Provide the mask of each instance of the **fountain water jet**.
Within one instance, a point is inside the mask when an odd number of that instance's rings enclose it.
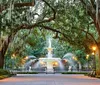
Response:
[[[67,60],[68,66],[68,71],[73,71],[71,70],[76,71],[79,69],[77,69],[78,65],[78,61],[79,62],[75,56],[75,55],[71,53],[68,53],[64,55],[63,59],[66,60]],[[79,67],[80,69],[82,68],[80,67]]]

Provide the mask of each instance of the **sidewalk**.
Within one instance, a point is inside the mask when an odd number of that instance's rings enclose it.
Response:
[[[18,74],[17,76],[4,79],[5,80],[0,80],[0,85],[100,85],[100,79],[88,77],[80,74],[70,74],[66,75],[60,74]]]

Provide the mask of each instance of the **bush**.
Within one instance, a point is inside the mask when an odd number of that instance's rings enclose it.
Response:
[[[9,71],[2,69],[0,69],[0,79],[3,79],[11,76],[14,75],[9,72]]]
[[[86,72],[62,72],[62,74],[89,74]]]
[[[17,72],[17,74],[38,74],[38,72]]]
[[[0,75],[5,75],[10,74],[10,72],[6,70],[2,69],[0,69]]]
[[[9,77],[8,75],[0,75],[0,79],[3,79]]]
[[[96,72],[97,76],[100,76],[100,70],[97,70]]]

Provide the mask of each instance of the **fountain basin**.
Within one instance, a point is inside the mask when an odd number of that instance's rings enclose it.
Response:
[[[41,66],[41,67],[45,67],[46,69],[45,70],[47,73],[54,72],[54,68],[56,67],[60,67],[61,69],[61,63],[62,65],[61,60],[61,58],[39,58],[39,62]]]

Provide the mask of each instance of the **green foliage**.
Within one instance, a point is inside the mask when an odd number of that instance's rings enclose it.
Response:
[[[14,65],[15,67],[19,66],[21,59],[28,55],[35,55],[38,59],[38,57],[45,56],[47,53],[46,49],[43,47],[46,47],[46,42],[45,42],[48,35],[56,35],[52,37],[56,40],[52,41],[56,43],[53,43],[54,51],[54,56],[57,57],[61,57],[68,52],[72,52],[76,54],[78,59],[83,65],[85,62],[85,52],[90,52],[89,47],[90,45],[94,43],[94,41],[88,33],[93,34],[91,35],[95,38],[93,39],[98,39],[98,35],[96,30],[95,29],[94,25],[91,25],[92,20],[87,14],[84,9],[82,4],[76,0],[75,1],[65,0],[58,0],[58,2],[54,0],[49,0],[48,2],[56,11],[56,19],[53,21],[49,23],[41,24],[50,27],[53,29],[60,31],[61,33],[50,32],[50,30],[48,31],[44,29],[41,27],[36,27],[32,30],[23,30],[22,28],[18,29],[19,26],[23,24],[32,25],[37,22],[39,22],[47,18],[52,15],[52,12],[50,8],[46,5],[44,5],[43,9],[40,10],[44,10],[39,14],[38,13],[39,8],[39,3],[34,7],[34,11],[31,11],[30,7],[14,8],[7,9],[0,13],[0,30],[1,36],[0,41],[5,40],[4,36],[5,37],[7,38],[9,34],[10,34],[16,31],[16,30],[18,31],[14,39],[10,44],[5,56],[7,56],[5,62],[6,60],[6,66],[10,67],[10,68]],[[11,57],[13,53],[16,54],[16,59],[11,59]],[[23,2],[32,1],[30,0],[20,0]],[[36,20],[35,15],[37,15],[39,16]],[[6,5],[10,5],[11,4],[10,0],[9,3]],[[6,2],[8,1],[4,0],[4,2]],[[18,1],[19,3],[19,0]],[[1,45],[1,42],[0,44]],[[1,47],[3,46],[0,46]]]
[[[87,72],[62,72],[62,74],[85,74],[85,75],[89,73]]]
[[[17,74],[38,74],[38,72],[17,72]]]
[[[13,57],[12,55],[10,56],[5,56],[5,63],[4,68],[7,69],[19,69],[22,65],[22,61],[23,57],[18,57],[20,56]]]
[[[95,28],[94,25],[89,24],[93,21],[92,20],[86,13],[84,9],[84,8],[80,2],[76,1],[72,1],[72,2],[65,0],[65,1],[61,0],[57,5],[56,7],[55,5],[55,9],[57,6],[57,15],[55,20],[54,23],[51,22],[50,26],[54,26],[52,27],[62,32],[62,36],[61,34],[58,34],[58,38],[61,37],[59,38],[65,41],[71,45],[77,46],[77,47],[81,49],[81,48],[85,48],[85,51],[88,52],[89,45],[94,43],[94,41],[90,35],[87,33],[93,34],[91,35],[95,38],[93,39],[96,39],[97,33],[95,29],[93,28]],[[65,3],[66,2],[66,5]]]
[[[6,78],[10,76],[7,75],[0,75],[0,80]]]
[[[10,74],[10,72],[6,70],[2,69],[0,69],[0,75],[6,75]]]
[[[0,69],[0,79],[2,79],[6,78],[10,76],[10,72],[6,70]]]
[[[82,65],[83,65],[87,62],[86,59],[86,55],[83,49],[79,50],[75,50],[75,53],[78,60],[81,64]]]
[[[0,80],[11,76],[15,74],[11,74],[8,70],[0,69]]]

